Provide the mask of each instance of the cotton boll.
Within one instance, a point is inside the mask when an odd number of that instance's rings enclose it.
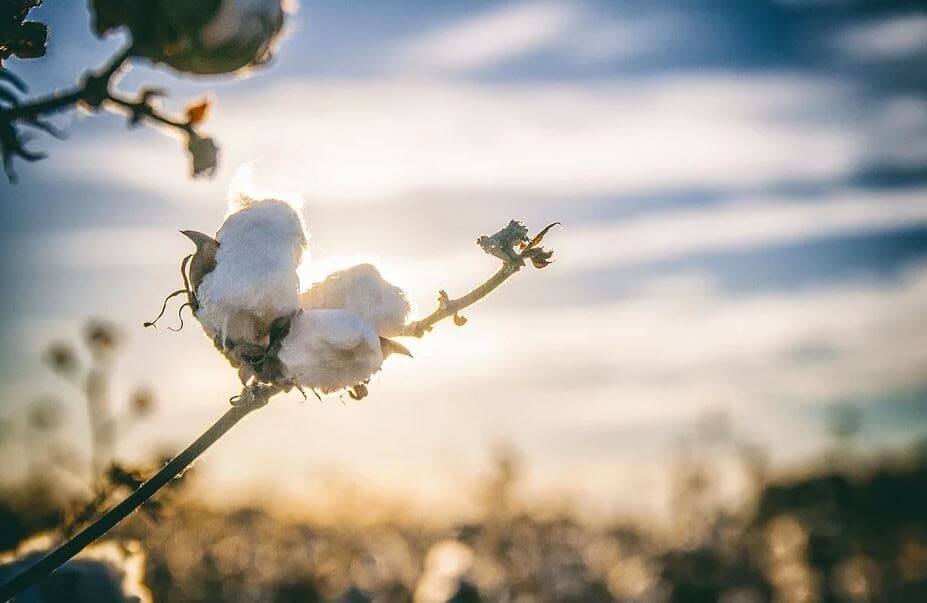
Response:
[[[410,313],[410,304],[404,291],[384,279],[373,264],[362,264],[333,273],[300,295],[300,306],[305,309],[314,308],[343,309],[352,311],[371,324],[379,335],[386,336],[396,335],[400,332]]]
[[[302,311],[293,318],[288,335],[283,340],[278,357],[288,378],[300,385],[328,393],[363,382],[381,368],[383,357],[379,337],[371,324],[352,311],[341,309],[312,309]]]
[[[182,72],[203,75],[232,73],[267,62],[283,28],[286,13],[281,0],[91,0],[91,6],[95,29],[100,36],[124,26],[132,34],[133,54],[166,64]]]
[[[298,296],[299,282],[296,270],[307,242],[300,216],[287,203],[275,200],[263,200],[251,203],[229,215],[217,234],[219,246],[215,259],[215,268],[204,277],[196,292],[199,308],[196,313],[207,334],[224,342],[266,345],[268,329],[275,319],[295,312],[299,306]]]

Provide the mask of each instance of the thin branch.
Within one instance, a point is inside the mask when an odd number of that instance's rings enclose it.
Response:
[[[503,263],[502,267],[492,276],[472,291],[457,299],[449,299],[444,291],[440,291],[438,308],[431,314],[421,320],[405,325],[399,336],[421,337],[433,327],[437,322],[456,315],[463,309],[472,305],[485,297],[518,271],[522,267],[511,263]]]
[[[196,131],[196,125],[202,118],[188,114],[185,119],[176,119],[162,113],[153,105],[153,99],[166,95],[164,91],[157,89],[142,89],[136,98],[125,97],[113,89],[114,78],[133,55],[133,48],[128,46],[115,55],[108,63],[96,71],[86,74],[77,86],[24,103],[19,103],[14,93],[0,87],[0,116],[0,146],[5,170],[9,179],[14,182],[16,178],[13,168],[13,159],[17,157],[29,161],[35,161],[45,158],[44,154],[31,151],[26,148],[26,137],[16,127],[20,124],[45,131],[57,138],[61,138],[61,132],[42,119],[51,114],[69,109],[78,104],[94,110],[104,108],[127,114],[131,126],[147,120],[176,130],[185,135],[194,161],[193,175],[212,173],[215,167],[215,147],[211,139],[200,137]]]
[[[458,313],[484,298],[522,268],[528,260],[537,268],[544,268],[549,264],[552,253],[541,248],[540,244],[546,234],[557,222],[550,224],[533,237],[527,237],[527,228],[518,221],[512,220],[509,225],[493,235],[480,237],[477,242],[485,252],[502,260],[502,266],[495,274],[467,294],[457,299],[451,299],[444,290],[439,291],[438,307],[433,313],[422,319],[404,326],[399,336],[421,337],[438,322],[447,318],[454,317],[455,324],[462,325],[467,321]]]
[[[39,581],[72,558],[89,545],[105,534],[134,511],[174,478],[182,474],[199,456],[249,413],[266,405],[272,396],[283,390],[277,386],[259,384],[245,388],[230,409],[188,447],[170,461],[165,466],[122,501],[72,538],[52,551],[39,561],[0,587],[0,600],[5,602]]]
[[[151,104],[151,99],[160,96],[164,95],[160,90],[148,90],[142,92],[136,101],[109,91],[103,102],[104,106],[112,106],[118,109],[123,109],[129,117],[131,125],[137,124],[144,119],[179,130],[188,134],[194,133],[193,123],[186,121],[179,121],[162,114]]]
[[[65,110],[82,101],[95,106],[105,98],[108,87],[113,77],[125,64],[132,54],[132,48],[130,46],[123,49],[113,57],[100,69],[85,76],[79,85],[69,89],[38,98],[30,102],[0,109],[0,121],[6,120],[11,122]]]

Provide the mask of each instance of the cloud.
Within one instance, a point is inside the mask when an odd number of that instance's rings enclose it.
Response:
[[[710,252],[732,252],[843,234],[858,234],[927,224],[927,199],[921,190],[874,194],[849,191],[802,202],[795,199],[753,199],[746,197],[733,204],[707,208],[695,208],[672,212],[655,214],[620,222],[568,228],[557,235],[557,246],[560,251],[558,265],[563,269],[592,269],[606,267],[628,266]]]
[[[285,82],[255,93],[225,99],[211,128],[223,147],[223,177],[239,163],[259,157],[284,180],[298,180],[308,204],[398,199],[408,195],[453,192],[460,194],[579,198],[691,187],[754,188],[784,181],[830,180],[850,174],[867,151],[860,124],[837,118],[847,103],[847,89],[835,83],[786,74],[745,79],[716,73],[648,79],[631,83],[519,84],[444,83],[424,80]],[[172,142],[119,136],[61,149],[58,164],[75,178],[87,173],[123,184],[131,173],[132,183],[176,200],[189,197],[183,161]],[[120,162],[98,162],[87,149],[99,145],[120,157]],[[249,128],[255,107],[263,107],[260,129]]]
[[[538,1],[506,5],[478,15],[464,18],[453,23],[404,40],[389,54],[388,67],[406,73],[427,73],[458,76],[464,76],[504,65],[533,54],[544,52],[576,64],[590,64],[619,60],[627,61],[674,48],[684,39],[689,44],[703,45],[711,42],[711,38],[702,35],[705,29],[700,18],[663,11],[658,14],[638,15],[625,14],[618,18],[600,12],[581,2]]]
[[[699,51],[709,40],[703,36],[703,23],[693,17],[684,17],[667,12],[660,15],[617,19],[588,15],[583,25],[561,39],[558,49],[565,56],[579,63],[594,63],[619,60],[628,61],[667,51],[676,48],[681,38],[685,39],[691,53]]]
[[[535,1],[502,6],[473,17],[467,18],[404,43],[394,54],[393,60],[400,66],[424,70],[466,72],[480,69],[536,51],[553,43],[567,32],[580,15],[578,4],[549,1]]]
[[[909,14],[878,20],[873,20],[849,26],[838,32],[834,38],[834,47],[839,53],[859,61],[868,62],[918,58],[927,56],[927,15],[917,14]]]
[[[99,227],[95,228],[56,231],[30,235],[20,246],[26,250],[24,256],[32,266],[52,266],[73,269],[137,268],[180,264],[174,258],[182,258],[189,250],[189,243],[184,241],[176,231],[160,227]]]

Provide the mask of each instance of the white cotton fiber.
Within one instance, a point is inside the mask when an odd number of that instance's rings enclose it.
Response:
[[[205,276],[197,291],[199,309],[196,314],[208,334],[221,336],[222,341],[247,342],[264,345],[269,324],[276,318],[295,312],[299,306],[298,294],[299,282],[296,269],[301,260],[306,243],[306,237],[301,219],[291,206],[279,200],[248,201],[240,204],[241,208],[228,216],[216,236],[219,243],[215,268]]]
[[[361,264],[332,274],[300,295],[300,304],[303,309],[320,308],[350,310],[371,324],[379,335],[390,336],[398,334],[407,320],[410,310],[410,304],[403,290],[385,280],[380,274],[376,267],[370,264]]]
[[[292,321],[288,335],[284,338],[278,357],[288,378],[302,386],[319,390],[326,393],[361,383],[381,368],[383,358],[379,338],[371,324],[350,310],[328,309],[311,309],[300,312]]]

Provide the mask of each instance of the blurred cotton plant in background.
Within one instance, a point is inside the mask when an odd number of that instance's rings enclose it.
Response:
[[[0,151],[7,177],[15,182],[14,160],[36,161],[45,157],[44,153],[28,149],[26,144],[31,136],[23,129],[39,130],[62,139],[65,134],[48,118],[53,114],[78,107],[91,111],[105,109],[124,113],[132,127],[146,121],[185,138],[193,176],[211,175],[217,167],[218,149],[212,138],[202,135],[198,128],[208,114],[210,101],[202,99],[189,103],[183,116],[173,117],[161,112],[157,101],[168,94],[163,88],[142,86],[136,95],[125,95],[114,87],[133,60],[141,59],[168,66],[180,73],[193,76],[241,75],[270,61],[274,47],[281,37],[285,19],[284,0],[92,0],[93,28],[100,38],[116,32],[125,34],[125,45],[109,62],[98,70],[85,73],[76,87],[25,102],[21,97],[27,90],[26,83],[5,68],[1,61],[13,54],[21,58],[33,58],[45,55],[47,31],[43,23],[24,21],[29,11],[41,3],[35,0],[9,0],[0,14]]]

